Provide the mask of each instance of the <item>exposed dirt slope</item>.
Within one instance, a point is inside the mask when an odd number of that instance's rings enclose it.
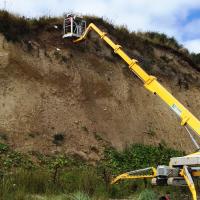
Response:
[[[126,66],[94,33],[87,42],[75,46],[69,41],[62,41],[61,33],[54,30],[44,30],[39,35],[22,39],[21,42],[16,43],[8,42],[1,34],[0,41],[0,132],[1,141],[9,143],[13,148],[24,152],[35,151],[50,154],[63,152],[77,155],[86,160],[95,161],[100,158],[105,145],[110,144],[119,149],[123,148],[132,143],[140,143],[166,146],[191,152],[194,148],[185,131],[179,124],[179,120],[160,99],[144,89],[142,83],[128,70]],[[156,75],[161,82],[165,86],[200,119],[200,73],[192,66],[187,57],[178,54],[172,49],[153,44],[148,51],[137,48],[125,48],[129,55],[138,59],[149,73]],[[112,35],[113,40],[117,39]]]

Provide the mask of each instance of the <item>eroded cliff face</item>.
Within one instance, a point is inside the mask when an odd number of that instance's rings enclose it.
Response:
[[[185,131],[180,125],[179,121],[173,112],[157,97],[145,90],[140,80],[128,70],[125,64],[111,51],[94,33],[87,42],[75,46],[69,41],[63,41],[60,33],[43,31],[37,38],[29,38],[16,43],[7,42],[2,34],[0,38],[0,134],[0,140],[9,144],[12,148],[24,152],[36,151],[47,154],[65,153],[77,155],[86,160],[94,162],[100,159],[105,146],[111,145],[121,150],[129,144],[138,143],[157,145],[162,144],[179,150],[192,151],[193,145]],[[130,55],[144,62],[144,68],[150,73],[156,76],[166,88],[198,117],[200,118],[200,92],[199,88],[200,78],[200,73],[190,65],[188,61],[168,49],[164,49],[160,47],[152,47],[153,62],[147,68],[148,60],[140,50],[134,49],[125,49]]]

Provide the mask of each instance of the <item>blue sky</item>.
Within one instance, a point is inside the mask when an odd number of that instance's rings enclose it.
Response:
[[[62,15],[64,12],[71,11],[84,14],[89,14],[106,17],[115,24],[127,26],[129,30],[140,31],[156,31],[165,33],[170,36],[174,36],[178,41],[190,50],[190,52],[200,53],[200,0],[70,0],[0,0],[0,8],[4,8],[6,5],[6,9],[16,13],[30,17],[36,17],[44,15]]]

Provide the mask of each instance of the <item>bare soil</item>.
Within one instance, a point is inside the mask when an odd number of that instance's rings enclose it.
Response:
[[[60,33],[50,33],[44,32],[37,38],[30,38],[19,43],[8,43],[2,35],[0,39],[0,134],[7,134],[7,140],[1,142],[7,142],[12,148],[24,152],[36,151],[47,154],[67,153],[75,155],[94,163],[101,158],[105,146],[111,145],[120,150],[133,143],[138,143],[156,145],[162,144],[180,150],[191,152],[194,148],[185,130],[180,126],[180,122],[170,109],[157,97],[145,90],[140,80],[127,69],[124,63],[120,61],[102,41],[99,42],[97,37],[92,34],[89,41],[74,47],[71,42],[62,40]],[[173,53],[154,47],[154,63],[147,71],[157,76],[164,86],[198,117],[200,117],[200,101],[199,80],[200,74],[185,61]],[[135,50],[125,49],[135,55],[142,57],[142,52]],[[56,142],[54,137],[58,134],[64,136]],[[167,61],[163,60],[164,56]]]

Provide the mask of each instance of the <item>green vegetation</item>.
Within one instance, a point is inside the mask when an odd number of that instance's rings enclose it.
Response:
[[[196,65],[200,65],[200,53],[198,54],[192,53],[191,56],[192,59]]]
[[[168,165],[170,158],[183,155],[185,153],[168,148],[161,144],[160,145],[159,147],[150,146],[146,146],[139,144],[135,145],[133,145],[127,148],[122,152],[118,152],[114,149],[113,148],[109,149],[105,152],[105,155],[106,159],[104,165],[110,168],[113,172],[117,173],[136,169],[143,168],[150,166],[155,166],[163,164],[164,165]]]
[[[79,191],[71,195],[71,200],[90,200],[89,194],[88,196],[86,193],[84,193]]]
[[[8,41],[9,40],[13,40],[15,41],[22,37],[25,33],[29,33],[30,31],[29,25],[26,19],[22,17],[18,17],[10,14],[6,11],[1,11],[0,14],[0,32],[4,34]]]
[[[32,162],[29,156],[21,154],[21,153],[14,151],[11,150],[6,144],[0,143],[0,174],[3,174],[9,170],[11,170],[13,168],[24,167],[22,168],[28,169],[32,169],[34,167]]]
[[[19,41],[24,37],[31,34],[32,36],[40,31],[45,29],[45,28],[53,23],[58,22],[59,22],[59,18],[45,17],[47,16],[41,17],[38,19],[30,19],[26,18],[23,16],[19,16],[11,14],[8,12],[4,10],[0,10],[0,32],[4,34],[4,35],[8,41],[15,41],[13,42]]]
[[[154,192],[151,190],[147,190],[147,189],[143,191],[142,191],[140,195],[139,196],[138,200],[153,200],[158,199],[158,195]]]
[[[13,151],[5,144],[0,144],[0,161],[1,165],[0,194],[3,200],[16,200],[37,199],[37,194],[47,199],[77,199],[89,200],[90,198],[97,199],[120,198],[126,197],[132,195],[136,196],[142,199],[149,190],[140,195],[140,191],[144,190],[147,187],[151,187],[148,182],[138,181],[124,181],[119,184],[111,186],[110,181],[112,176],[127,171],[150,166],[155,166],[158,164],[167,164],[170,157],[183,155],[184,153],[169,149],[162,146],[158,147],[139,145],[133,145],[126,148],[123,152],[119,152],[112,148],[107,149],[105,152],[105,158],[94,167],[75,158],[63,155],[53,156],[46,156],[33,151],[28,155],[26,155]],[[33,160],[38,160],[35,162],[31,161]],[[161,190],[156,192],[159,194]]]
[[[148,31],[150,32],[139,32],[138,34],[142,37],[151,41],[154,43],[163,45],[171,47],[178,50],[179,49],[183,47],[183,46],[178,43],[174,37],[169,37],[165,34],[164,33],[152,32]]]

